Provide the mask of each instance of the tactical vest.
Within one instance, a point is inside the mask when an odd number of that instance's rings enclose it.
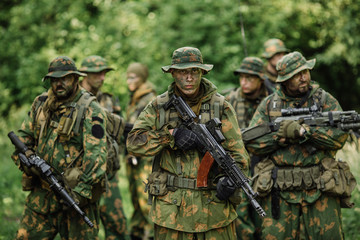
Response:
[[[70,168],[73,163],[70,158],[69,148],[66,142],[70,139],[71,133],[78,135],[83,124],[83,123],[87,109],[92,101],[96,100],[96,97],[87,92],[83,92],[81,96],[77,102],[71,102],[66,104],[66,110],[60,119],[59,122],[51,121],[48,127],[56,128],[59,135],[59,140],[62,144],[66,155],[66,162],[71,164],[67,167]],[[112,178],[120,167],[119,152],[119,145],[121,141],[121,133],[123,132],[125,124],[123,118],[106,110],[105,109],[107,125],[106,129],[107,151],[108,151],[107,158],[107,168],[106,172],[109,179]],[[45,93],[38,98],[38,100],[35,104],[34,117],[34,121],[33,123],[36,128],[36,133],[39,133],[36,139],[40,139],[42,136],[47,123],[43,111],[43,105],[47,98],[47,94]]]
[[[267,107],[269,117],[269,121],[272,122],[278,117],[281,117],[281,110],[283,107],[282,101],[277,93],[275,92],[271,98],[270,101],[269,105]],[[314,104],[316,104],[320,112],[322,111],[322,107],[324,103],[326,91],[320,88],[318,88],[312,96],[311,101],[309,105],[309,107]]]
[[[199,119],[200,117],[200,123],[204,124],[210,120],[214,118],[221,119],[223,112],[225,97],[217,93],[212,95],[210,100],[206,102],[201,105]],[[156,97],[157,106],[159,113],[159,129],[168,123],[173,122],[178,122],[179,118],[178,113],[174,107],[170,108],[167,110],[164,109],[164,105],[169,101],[169,96],[168,91]],[[196,184],[196,179],[191,179],[175,176],[169,174],[166,178],[166,185],[169,189],[174,188],[178,188],[197,189]],[[152,171],[155,172],[160,169],[160,160],[157,155],[153,160],[153,166]],[[175,160],[177,168],[177,174],[181,176],[181,156],[178,155]]]

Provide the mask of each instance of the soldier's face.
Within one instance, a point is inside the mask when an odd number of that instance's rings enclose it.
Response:
[[[284,82],[284,84],[289,95],[290,94],[292,96],[301,96],[305,94],[309,89],[310,83],[310,73],[308,69],[306,69],[298,73],[288,80]]]
[[[92,90],[93,89],[97,91],[98,90],[101,88],[105,80],[105,76],[107,72],[108,71],[104,70],[103,71],[95,73],[87,73],[87,77],[83,79],[91,86]]]
[[[239,78],[241,89],[242,92],[246,95],[251,95],[257,92],[261,87],[262,82],[261,82],[260,78],[256,75],[244,73],[240,73]]]
[[[133,92],[134,91],[140,87],[140,86],[143,82],[141,78],[137,74],[133,73],[128,73],[127,76],[127,82],[129,91]]]
[[[71,96],[74,91],[76,84],[75,76],[72,74],[59,78],[51,78],[50,77],[51,87],[57,99],[61,100],[66,99]]]
[[[186,96],[190,97],[194,97],[198,93],[200,85],[202,74],[202,70],[199,68],[189,68],[187,69],[172,69],[171,73],[174,79],[175,83],[179,90],[181,90]]]

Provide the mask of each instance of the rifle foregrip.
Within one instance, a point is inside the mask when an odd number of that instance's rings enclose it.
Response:
[[[22,142],[21,141],[13,131],[12,131],[8,133],[8,136],[15,147],[21,152],[25,154],[25,153],[28,149],[28,147]]]

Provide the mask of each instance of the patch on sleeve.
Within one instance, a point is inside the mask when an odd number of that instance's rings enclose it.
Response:
[[[92,120],[95,121],[100,121],[98,122],[103,123],[103,119],[102,119],[99,117],[96,116],[92,117]]]
[[[97,138],[100,139],[102,139],[104,135],[104,130],[102,126],[98,124],[94,125],[93,124],[92,131],[92,135]]]

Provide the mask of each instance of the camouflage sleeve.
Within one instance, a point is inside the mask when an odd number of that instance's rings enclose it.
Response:
[[[174,147],[174,140],[173,136],[169,133],[169,127],[172,128],[168,123],[159,129],[157,129],[157,121],[158,115],[155,104],[156,100],[154,100],[146,106],[139,116],[135,123],[133,128],[130,132],[127,139],[127,149],[129,153],[135,156],[154,156],[162,150],[166,146]]]
[[[281,147],[278,142],[277,139],[276,132],[272,132],[261,137],[255,139],[246,144],[247,149],[251,152],[255,154],[260,156],[267,155],[275,151]],[[259,105],[253,116],[252,120],[250,122],[249,127],[251,127],[263,124],[269,122],[269,118],[267,114],[267,107],[269,103],[270,105],[270,98],[268,97],[264,99],[263,99],[261,103]]]
[[[348,136],[348,134],[340,129],[331,127],[313,127],[305,126],[307,132],[305,135],[305,139],[301,142],[305,142],[318,149],[327,150],[337,150],[341,149],[344,145]],[[328,92],[325,96],[325,99],[323,107],[323,112],[332,111],[342,111],[341,107],[337,100],[331,95]]]
[[[221,118],[222,126],[222,132],[226,140],[222,145],[230,154],[243,170],[248,170],[249,157],[248,153],[245,148],[243,143],[240,129],[237,121],[235,112],[232,106],[225,100],[224,106],[224,110],[223,114]]]
[[[18,131],[17,135],[22,142],[28,147],[32,149],[34,147],[35,141],[35,126],[33,125],[34,121],[34,115],[35,105],[37,101],[38,98],[36,98],[33,103],[29,112],[27,116],[22,123],[21,127]],[[18,152],[19,151],[15,150],[11,157],[14,161],[16,165],[20,168],[20,161],[18,157]]]
[[[83,174],[81,176],[78,184],[73,190],[83,196],[88,198],[92,198],[91,191],[93,186],[104,178],[106,170],[106,156],[107,158],[106,139],[105,133],[106,127],[106,117],[104,112],[98,104],[97,102],[93,101],[87,111],[83,126],[83,147],[84,151],[82,167]]]

